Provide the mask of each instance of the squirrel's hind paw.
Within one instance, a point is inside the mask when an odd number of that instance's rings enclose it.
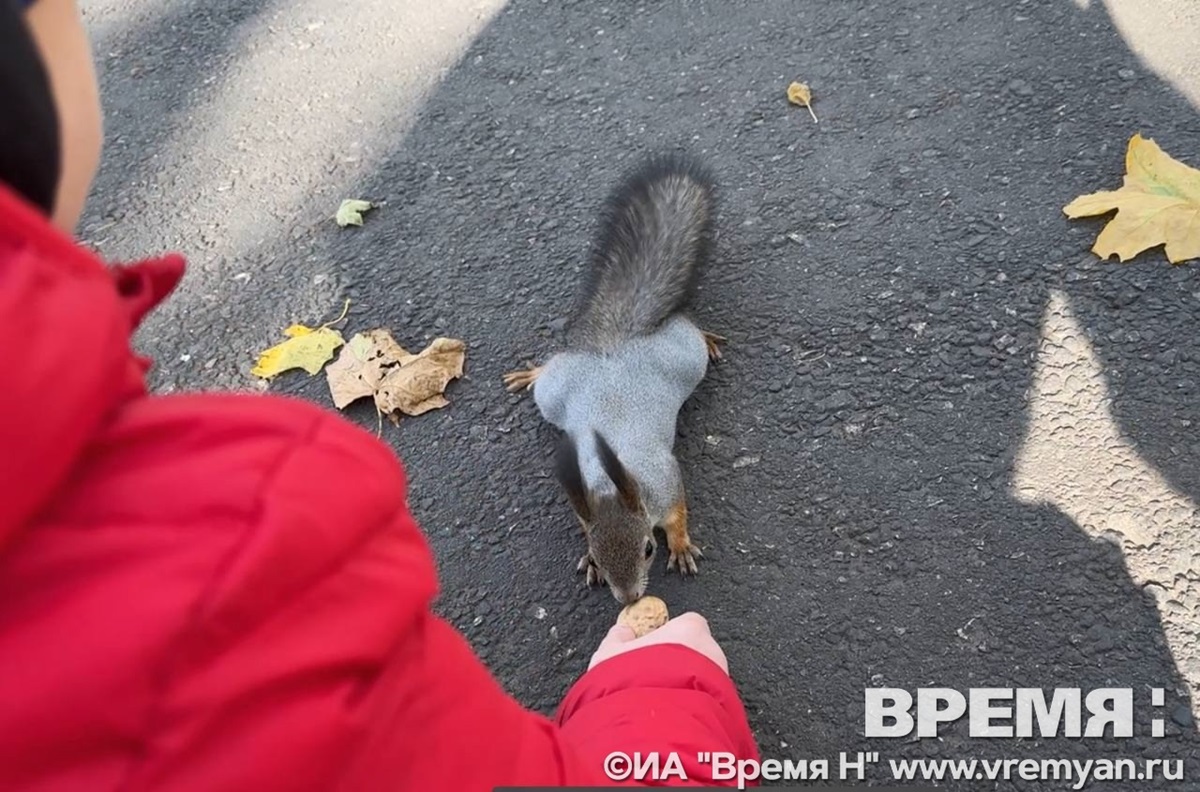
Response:
[[[714,362],[722,358],[722,352],[720,345],[729,340],[712,332],[702,331],[706,346],[709,358]]]
[[[513,392],[530,389],[542,371],[542,366],[530,366],[529,368],[510,372],[503,375],[503,380],[508,391]]]

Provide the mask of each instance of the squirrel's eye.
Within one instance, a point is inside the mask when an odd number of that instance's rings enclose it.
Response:
[[[653,541],[647,541],[644,552],[644,556],[646,559],[650,559],[654,553],[655,549],[655,545]]]

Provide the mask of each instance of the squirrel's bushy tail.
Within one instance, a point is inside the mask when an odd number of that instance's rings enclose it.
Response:
[[[708,172],[694,160],[680,154],[653,156],[628,175],[606,201],[579,303],[570,331],[572,346],[604,350],[629,338],[650,333],[687,304],[697,284],[700,268],[708,256],[714,201],[714,185]]]

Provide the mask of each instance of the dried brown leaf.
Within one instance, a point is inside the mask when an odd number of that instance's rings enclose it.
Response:
[[[361,398],[373,396],[383,375],[382,364],[378,350],[366,334],[360,333],[352,337],[342,350],[338,358],[326,367],[327,380],[334,403],[338,409],[342,409]]]
[[[388,330],[380,328],[356,334],[346,345],[338,359],[326,369],[331,395],[339,410],[361,398],[372,397],[380,414],[387,414],[396,423],[400,414],[415,416],[450,404],[443,394],[448,382],[462,376],[465,357],[465,343],[458,339],[436,338],[427,348],[416,354],[410,353],[397,343]]]
[[[465,359],[465,343],[459,339],[438,338],[432,341],[429,346],[416,355],[407,354],[400,365],[389,370],[384,376],[375,395],[376,403],[382,413],[394,416],[398,413],[414,416],[449,405],[443,394],[449,382],[462,376]]]

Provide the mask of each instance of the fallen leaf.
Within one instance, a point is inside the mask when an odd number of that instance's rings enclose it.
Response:
[[[335,351],[345,343],[341,334],[330,326],[344,319],[350,303],[347,299],[342,315],[336,320],[316,328],[312,328],[301,324],[294,324],[283,330],[286,340],[261,352],[251,374],[261,378],[271,378],[285,371],[298,368],[303,369],[311,375],[316,375],[332,357]]]
[[[1078,197],[1062,209],[1072,219],[1103,214],[1117,209],[1117,215],[1106,224],[1093,245],[1092,252],[1104,260],[1115,253],[1122,263],[1146,250],[1163,245],[1169,262],[1175,264],[1200,256],[1200,172],[1170,157],[1154,141],[1135,134],[1129,141],[1126,156],[1126,174],[1121,188],[1113,191],[1101,191]]]
[[[383,328],[356,333],[350,340],[336,361],[326,368],[328,382],[335,405],[340,409],[361,398],[375,396],[385,375],[392,367],[400,365],[414,357],[398,344],[387,330]]]
[[[344,199],[341,204],[334,218],[340,227],[345,227],[349,225],[358,226],[363,226],[363,213],[376,207],[371,202],[358,199]]]
[[[403,413],[413,417],[450,404],[443,396],[444,390],[451,380],[462,376],[465,356],[465,344],[460,339],[438,338],[432,341],[429,346],[416,355],[410,355],[396,368],[391,369],[382,380],[375,398],[378,407],[383,413],[396,418],[396,413]]]
[[[400,413],[413,416],[449,405],[443,394],[449,381],[462,376],[465,356],[465,343],[457,339],[437,338],[418,354],[410,353],[397,343],[388,330],[380,328],[356,334],[326,371],[331,394],[336,406],[340,409],[361,398],[372,397],[381,415],[388,415],[396,423]]]
[[[381,364],[378,360],[375,348],[365,334],[359,333],[352,337],[337,359],[326,368],[327,379],[333,402],[338,409],[342,409],[361,398],[373,396],[382,377]]]
[[[331,328],[311,328],[297,324],[284,329],[284,334],[289,339],[262,352],[251,374],[263,378],[271,378],[285,371],[301,367],[311,375],[317,374],[338,348],[343,345],[344,340],[339,332]]]
[[[384,358],[394,362],[403,362],[413,356],[397,343],[388,330],[379,328],[363,333]]]
[[[812,98],[811,88],[807,84],[800,82],[792,82],[787,89],[787,96],[789,101],[793,104],[806,107],[815,122],[817,118],[811,106]]]

